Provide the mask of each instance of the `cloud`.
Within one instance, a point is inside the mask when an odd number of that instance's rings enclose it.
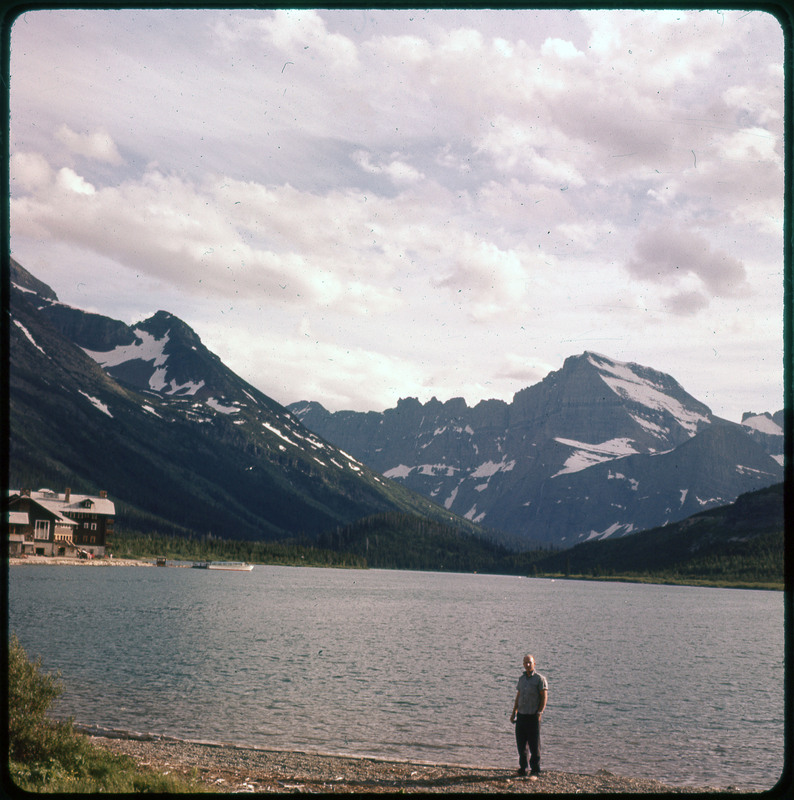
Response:
[[[94,186],[86,181],[83,177],[77,174],[69,168],[64,167],[57,172],[57,184],[68,192],[85,195],[93,195],[96,191]]]
[[[643,231],[635,242],[634,255],[627,263],[628,272],[637,279],[662,284],[674,284],[682,281],[689,276],[696,276],[713,296],[734,296],[747,288],[747,275],[743,262],[722,250],[713,249],[707,238],[698,232],[670,226]],[[671,304],[681,312],[685,310],[693,311],[703,307],[701,302],[693,302],[698,294],[690,292],[676,297],[678,298]]]
[[[662,302],[662,306],[671,313],[677,316],[688,316],[696,313],[706,308],[709,303],[709,299],[701,291],[693,290],[691,291],[683,291],[663,298]]]
[[[53,171],[45,157],[38,153],[17,152],[12,154],[9,161],[10,178],[12,187],[12,194],[18,195],[25,192],[34,192],[39,188],[48,186],[53,181]]]
[[[273,354],[258,357],[258,384],[266,391],[285,358],[292,386],[371,407],[399,396],[509,396],[576,349],[595,347],[616,357],[653,364],[663,340],[669,352],[698,340],[711,353],[740,317],[753,321],[736,336],[760,336],[776,354],[781,334],[766,324],[782,303],[783,145],[783,35],[774,17],[738,12],[393,11],[210,9],[185,11],[32,11],[12,27],[11,226],[15,253],[25,263],[50,267],[60,296],[81,271],[81,307],[112,303],[122,318],[150,305],[188,314],[198,330],[246,310],[245,322],[228,334],[229,352],[243,362],[250,340],[266,318]],[[120,285],[102,296],[86,264]],[[300,375],[306,346],[312,353],[310,387]],[[295,334],[296,320],[306,317],[314,339]],[[652,343],[636,339],[639,325],[654,331]]]
[[[283,404],[302,400],[318,400],[331,410],[383,408],[393,405],[398,397],[425,395],[427,379],[426,369],[413,360],[363,344],[347,345],[325,339],[313,331],[313,327],[304,319],[297,334],[276,333],[266,328],[248,340],[246,348],[239,349],[239,336],[229,323],[205,326],[202,339],[228,366],[255,385],[261,383],[259,375],[271,375],[268,392]]]
[[[530,285],[530,273],[528,267],[517,251],[504,251],[491,242],[476,240],[471,234],[463,234],[461,238],[456,238],[443,260],[448,266],[443,275],[433,279],[434,285],[449,289],[453,299],[465,306],[472,322],[486,322],[520,307]]]
[[[354,161],[362,170],[375,175],[385,174],[395,185],[406,185],[416,183],[424,178],[423,174],[400,158],[398,153],[393,153],[385,164],[376,164],[372,162],[371,155],[365,151],[359,150],[354,153],[352,157]]]
[[[62,124],[56,129],[55,138],[63,144],[73,153],[114,165],[122,164],[123,160],[110,135],[104,130],[100,130],[89,133],[76,133],[67,124]]]

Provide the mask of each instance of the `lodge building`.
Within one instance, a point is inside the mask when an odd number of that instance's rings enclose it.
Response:
[[[7,509],[9,556],[39,555],[84,558],[103,557],[110,554],[115,514],[115,504],[108,499],[106,491],[100,491],[99,496],[73,494],[68,487],[62,495],[49,489],[9,491]]]

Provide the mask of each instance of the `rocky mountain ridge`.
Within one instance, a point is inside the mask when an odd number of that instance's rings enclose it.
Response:
[[[670,376],[642,365],[619,362],[594,352],[571,357],[539,383],[517,392],[511,403],[486,399],[470,409],[461,397],[443,403],[434,398],[425,404],[409,397],[383,413],[342,411],[331,413],[315,402],[297,402],[288,406],[305,425],[380,472],[433,499],[463,517],[504,532],[515,546],[548,545],[568,547],[587,540],[618,536],[679,520],[705,509],[733,501],[740,494],[782,481],[783,438],[772,415],[750,415],[742,425],[718,418]]]
[[[511,402],[485,400],[470,409],[462,398],[424,403],[409,397],[385,412],[327,412],[319,403],[303,402],[285,408],[229,370],[188,325],[164,310],[133,326],[61,304],[52,290],[12,260],[10,405],[12,482],[20,486],[58,483],[112,491],[136,516],[138,526],[159,525],[175,532],[206,532],[234,538],[281,538],[286,535],[312,535],[370,514],[396,510],[445,521],[475,532],[482,526],[516,550],[545,545],[565,547],[663,525],[782,480],[782,414],[746,414],[741,425],[720,419],[667,374],[590,352],[571,357],[539,383],[518,391]]]

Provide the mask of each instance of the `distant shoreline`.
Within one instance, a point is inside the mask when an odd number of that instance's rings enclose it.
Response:
[[[540,580],[562,580],[630,583],[648,585],[687,586],[701,588],[717,588],[764,591],[785,591],[785,582],[756,584],[749,582],[731,584],[726,582],[699,580],[693,580],[689,582],[669,580],[660,578],[611,575],[606,576],[569,575],[551,574],[549,575],[506,575],[506,577],[517,577]],[[155,559],[113,558],[105,558],[88,560],[72,558],[47,556],[28,556],[24,557],[9,557],[9,566],[41,565],[76,566],[131,566],[156,567]],[[192,563],[174,563],[168,558],[167,568],[180,568],[191,567]],[[346,567],[330,565],[276,565],[274,566],[310,566],[327,568],[350,569]],[[268,566],[268,564],[254,564],[260,566]]]

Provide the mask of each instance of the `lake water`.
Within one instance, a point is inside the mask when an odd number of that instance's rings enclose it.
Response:
[[[10,627],[31,656],[41,655],[45,669],[61,671],[64,690],[55,715],[104,728],[281,749],[516,768],[514,729],[509,720],[523,653],[532,652],[549,683],[549,704],[543,720],[543,768],[576,772],[608,771],[683,785],[733,786],[752,791],[771,788],[781,775],[783,760],[784,611],[782,593],[458,574],[256,566],[249,574],[173,568],[17,566],[9,568]]]

